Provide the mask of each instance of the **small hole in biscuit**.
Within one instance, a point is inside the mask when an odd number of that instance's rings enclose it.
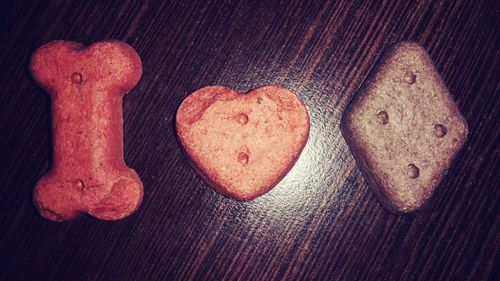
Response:
[[[74,72],[71,77],[72,82],[75,84],[81,84],[83,80],[82,74],[77,72]]]
[[[245,113],[241,112],[243,113],[239,113],[236,117],[237,122],[242,125],[244,125],[248,123],[248,117]]]
[[[387,112],[385,111],[380,111],[377,115],[377,122],[383,125],[384,125],[388,124],[389,120],[389,117]]]
[[[418,177],[419,175],[419,170],[417,166],[413,164],[409,164],[407,167],[407,174],[409,178],[414,179]]]
[[[248,154],[247,154],[243,152],[242,152],[238,154],[237,161],[241,164],[247,164],[249,160],[249,158]]]
[[[82,180],[78,178],[78,179],[75,180],[74,179],[73,184],[76,188],[83,189],[85,186]]]
[[[416,82],[416,76],[412,71],[408,70],[404,73],[403,80],[404,82],[408,84],[412,84]]]
[[[434,133],[436,137],[440,138],[444,137],[447,133],[447,129],[444,125],[440,124],[436,124],[434,127]]]

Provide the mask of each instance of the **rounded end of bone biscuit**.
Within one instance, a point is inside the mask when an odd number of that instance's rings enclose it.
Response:
[[[89,207],[88,214],[102,220],[118,220],[127,217],[136,211],[139,207],[143,198],[143,185],[138,175],[131,168],[128,173],[128,174],[117,179],[112,185],[112,187],[108,195],[98,202]]]
[[[38,204],[36,204],[38,213],[43,217],[48,220],[55,222],[62,222],[66,220],[59,214],[58,213],[47,208],[42,205]]]
[[[40,46],[33,54],[30,59],[30,64],[29,68],[33,78],[38,85],[46,90],[51,94],[52,94],[60,83],[61,71],[61,64],[57,58],[64,57],[68,54],[82,50],[85,47],[81,44],[76,42],[60,40],[56,40]]]
[[[62,182],[48,175],[41,178],[36,185],[33,194],[33,202],[39,214],[50,221],[59,222],[76,219],[81,216],[81,212],[78,207],[77,204],[69,192],[71,189]]]
[[[142,75],[142,62],[138,54],[133,47],[123,42],[115,40],[97,42],[87,47],[84,51],[94,55],[91,57],[93,58],[96,68],[95,72],[99,74],[95,78],[102,85],[101,87],[108,89],[121,89],[116,93],[125,94],[133,88],[139,81]]]
[[[51,42],[40,47],[35,51],[31,58],[30,65],[30,70],[35,81],[52,95],[59,89],[64,89],[69,83],[75,85],[80,85],[84,82],[103,91],[110,91],[118,95],[124,95],[136,85],[142,76],[142,63],[140,58],[136,51],[129,45],[123,42],[113,40],[97,42],[87,47],[75,42],[58,40]]]

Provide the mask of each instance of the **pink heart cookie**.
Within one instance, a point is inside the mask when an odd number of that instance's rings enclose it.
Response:
[[[306,108],[299,98],[289,90],[276,86],[269,86],[256,89],[245,94],[241,94],[221,86],[211,86],[197,90],[186,98],[179,107],[176,117],[176,126],[178,138],[193,167],[211,187],[223,194],[239,200],[251,200],[268,192],[286,175],[296,162],[307,141],[309,133],[309,116]]]

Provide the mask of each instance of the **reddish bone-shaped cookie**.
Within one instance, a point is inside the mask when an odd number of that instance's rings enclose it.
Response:
[[[142,74],[142,66],[139,56],[130,45],[116,41],[105,41],[96,43],[86,48],[79,43],[64,41],[54,41],[39,48],[34,54],[31,61],[31,72],[37,83],[49,92],[51,99],[53,143],[53,166],[51,171],[40,179],[35,187],[33,199],[40,214],[47,219],[54,221],[70,220],[86,213],[103,220],[116,220],[128,216],[138,208],[142,200],[143,194],[142,182],[134,170],[126,166],[123,156],[123,132],[122,97],[137,84]]]

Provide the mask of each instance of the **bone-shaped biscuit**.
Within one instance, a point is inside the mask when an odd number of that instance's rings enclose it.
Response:
[[[33,199],[40,214],[47,219],[54,221],[70,220],[86,213],[103,220],[116,220],[128,216],[139,207],[143,196],[143,184],[134,170],[126,166],[123,156],[123,132],[122,97],[137,84],[142,74],[142,66],[140,58],[133,48],[124,43],[116,41],[106,41],[95,43],[86,48],[79,43],[64,41],[54,41],[41,47],[33,54],[30,67],[33,77],[39,85],[48,91],[51,97],[53,145],[53,169],[39,180],[34,190]]]

